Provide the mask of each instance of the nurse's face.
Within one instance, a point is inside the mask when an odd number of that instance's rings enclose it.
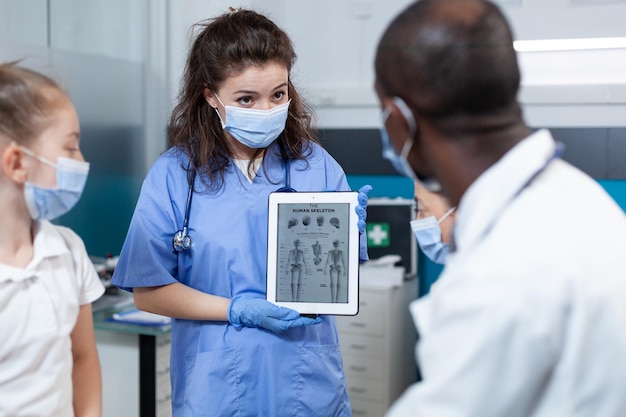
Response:
[[[252,66],[226,79],[216,92],[212,91],[207,88],[204,91],[204,95],[209,104],[219,112],[222,120],[226,120],[225,106],[232,106],[262,110],[268,110],[289,101],[288,91],[289,71],[285,66],[279,63],[272,62],[261,66]],[[229,140],[236,153],[249,156],[254,150],[243,146],[227,134]]]

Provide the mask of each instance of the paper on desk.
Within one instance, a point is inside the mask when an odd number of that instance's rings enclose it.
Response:
[[[164,316],[140,310],[136,309],[133,309],[128,311],[117,313],[113,315],[112,320],[115,321],[128,323],[135,324],[147,325],[160,326],[167,325],[171,323],[171,318]]]
[[[380,258],[368,261],[360,265],[360,274],[359,276],[360,284],[365,287],[376,287],[383,288],[398,287],[403,284],[405,268],[394,265],[402,259],[399,255],[385,255]]]
[[[379,258],[367,261],[362,265],[369,267],[392,267],[398,262],[402,260],[400,255],[389,254],[391,255],[385,255]]]

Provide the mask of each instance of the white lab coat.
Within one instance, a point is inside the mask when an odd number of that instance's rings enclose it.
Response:
[[[622,210],[595,181],[562,160],[554,159],[546,165],[554,153],[555,144],[549,132],[543,129],[525,139],[476,180],[464,195],[458,208],[455,230],[456,252],[449,254],[444,271],[427,296],[413,302],[410,308],[421,336],[415,352],[424,379],[408,389],[388,412],[387,417],[419,416],[456,417],[609,417],[626,416],[626,218]],[[536,178],[527,184],[538,171]]]

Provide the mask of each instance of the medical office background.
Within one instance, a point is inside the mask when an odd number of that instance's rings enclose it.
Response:
[[[249,1],[165,0],[0,0],[0,60],[23,58],[25,64],[49,73],[64,83],[76,105],[81,122],[83,152],[93,168],[80,205],[59,221],[75,229],[83,238],[91,256],[117,255],[121,247],[143,177],[152,163],[166,147],[165,128],[177,94],[192,24],[226,11],[229,6],[244,6],[266,13],[290,34],[299,57],[291,77],[316,109],[321,141],[342,165],[354,190],[366,182],[373,185],[372,197],[412,198],[412,183],[397,176],[390,165],[380,157],[379,109],[373,90],[373,59],[376,42],[385,26],[409,0],[255,0]],[[565,158],[597,179],[622,206],[626,206],[626,89],[626,46],[623,41],[608,49],[596,45],[580,50],[566,50],[569,46],[556,46],[554,51],[542,51],[551,45],[529,45],[530,51],[518,52],[523,76],[520,97],[527,120],[533,128],[548,127],[566,146]],[[626,0],[496,0],[512,23],[517,40],[540,40],[626,37],[623,19],[626,14]],[[423,293],[441,270],[420,256],[419,270]]]
[[[166,146],[166,126],[177,95],[192,24],[242,5],[267,14],[290,34],[299,57],[291,76],[303,95],[315,106],[321,142],[344,167],[353,190],[367,183],[374,187],[370,197],[413,198],[412,182],[395,174],[393,168],[381,158],[379,106],[373,91],[373,61],[376,44],[385,26],[410,0],[255,0],[251,1],[197,0],[0,0],[0,60],[24,59],[24,64],[52,75],[66,87],[77,108],[81,123],[83,154],[91,163],[90,176],[81,203],[59,221],[79,233],[92,257],[119,254],[145,173]],[[543,41],[518,45],[522,76],[520,98],[527,121],[534,128],[550,128],[556,138],[566,144],[565,158],[598,180],[622,207],[626,209],[626,26],[626,0],[498,0],[514,29],[515,39]],[[441,269],[419,254],[420,293],[424,294]],[[584,39],[611,38],[612,44],[587,44]],[[576,39],[571,44],[552,45],[545,40]]]

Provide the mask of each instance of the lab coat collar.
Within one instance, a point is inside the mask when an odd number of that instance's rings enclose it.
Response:
[[[456,250],[460,252],[477,244],[506,207],[527,184],[535,174],[544,168],[549,160],[555,155],[557,145],[549,131],[545,129],[541,129],[530,135],[511,149],[498,161],[477,178],[466,191],[461,200],[457,210],[454,231],[454,238]]]
[[[26,280],[35,276],[39,269],[39,265],[44,259],[61,255],[70,251],[67,245],[63,238],[49,221],[45,220],[35,220],[33,224],[34,239],[33,258],[25,268],[20,268],[3,264],[0,264],[0,282],[14,281],[17,282]]]

